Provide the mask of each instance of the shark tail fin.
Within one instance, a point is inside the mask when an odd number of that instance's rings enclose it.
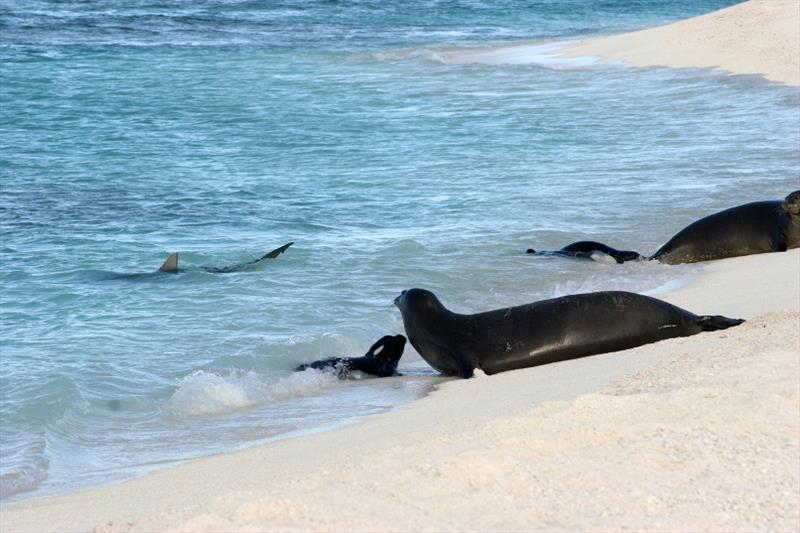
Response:
[[[272,259],[276,258],[283,253],[292,245],[295,243],[293,241],[271,251],[260,258],[259,261],[265,259]]]
[[[173,273],[177,273],[178,269],[178,253],[174,253],[168,257],[168,258],[162,265],[159,269],[159,272]]]

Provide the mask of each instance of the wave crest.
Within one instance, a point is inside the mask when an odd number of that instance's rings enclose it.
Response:
[[[175,414],[185,416],[196,416],[213,415],[231,412],[266,403],[306,395],[320,390],[337,382],[337,377],[331,373],[316,371],[299,372],[275,379],[265,378],[252,371],[231,370],[227,375],[199,370],[179,380],[178,388],[168,400],[169,409]]]

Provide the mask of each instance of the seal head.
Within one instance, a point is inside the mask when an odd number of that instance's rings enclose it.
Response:
[[[800,189],[799,191],[795,191],[788,195],[784,200],[781,207],[786,212],[791,215],[800,215]]]

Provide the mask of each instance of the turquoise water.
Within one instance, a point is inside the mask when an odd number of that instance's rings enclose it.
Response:
[[[291,373],[296,364],[334,355],[361,355],[380,335],[403,332],[399,313],[390,303],[402,288],[429,287],[453,310],[469,313],[579,291],[606,289],[649,290],[692,271],[692,266],[634,265],[612,266],[527,256],[526,247],[553,248],[586,237],[650,254],[676,231],[705,213],[753,200],[780,198],[800,186],[800,97],[797,90],[748,76],[726,76],[699,70],[632,69],[567,61],[525,64],[454,64],[442,52],[520,40],[548,42],[653,25],[731,5],[731,1],[495,1],[476,2],[287,2],[265,6],[258,2],[4,2],[0,12],[0,251],[0,350],[2,399],[0,485],[5,502],[121,480],[159,466],[301,432],[333,427],[419,397],[440,379],[408,347],[400,366],[403,377],[342,383],[317,372]],[[216,276],[197,269],[252,260],[289,240],[296,243],[282,257],[247,272]],[[186,273],[148,276],[176,250]]]

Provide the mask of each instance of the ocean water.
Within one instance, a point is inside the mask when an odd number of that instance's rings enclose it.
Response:
[[[4,0],[0,5],[0,485],[4,502],[112,483],[173,463],[305,432],[337,427],[421,396],[442,380],[407,346],[397,378],[339,381],[321,372],[292,373],[294,365],[323,357],[363,354],[377,337],[404,331],[392,300],[403,288],[431,288],[453,311],[474,312],[581,291],[612,289],[646,291],[694,272],[697,267],[648,264],[612,265],[527,256],[526,248],[553,249],[582,238],[648,253],[699,216],[748,201],[780,198],[800,186],[800,93],[753,76],[731,76],[700,70],[639,69],[549,58],[546,52],[563,40],[650,26],[732,5],[733,0],[591,0],[379,1],[26,1]],[[543,50],[542,60],[477,63],[451,60],[453,53],[530,40]],[[296,242],[283,256],[246,271],[222,275],[199,270],[251,260],[288,241]],[[180,252],[183,274],[153,274],[171,252]]]

